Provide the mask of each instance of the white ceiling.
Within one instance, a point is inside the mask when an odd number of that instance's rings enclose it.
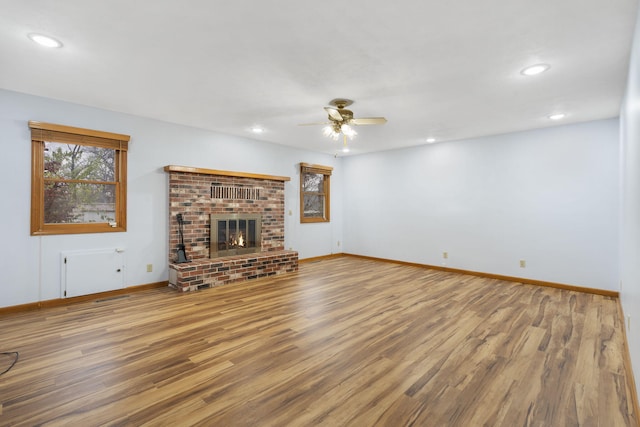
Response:
[[[345,97],[356,101],[351,107],[356,117],[385,116],[389,122],[382,126],[357,127],[359,134],[350,145],[354,154],[424,144],[428,135],[446,141],[617,116],[625,86],[637,0],[392,0],[256,1],[166,0],[0,0],[0,88],[26,93],[333,154],[342,144],[322,136],[322,126],[306,127],[297,124],[326,121],[325,107],[332,98]],[[27,33],[41,32],[63,41],[63,49],[45,49],[28,40]],[[552,65],[548,73],[527,78],[519,73],[525,66],[542,62]],[[564,111],[566,118],[559,122],[549,121],[548,114]],[[261,125],[266,131],[259,136],[249,132],[252,126]]]

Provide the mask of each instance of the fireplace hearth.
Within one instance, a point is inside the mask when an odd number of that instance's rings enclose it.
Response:
[[[211,214],[210,245],[210,258],[253,253],[261,251],[261,215],[249,214]]]

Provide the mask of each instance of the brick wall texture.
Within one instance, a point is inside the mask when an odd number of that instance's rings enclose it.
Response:
[[[243,214],[262,214],[262,252],[279,251],[284,249],[284,182],[280,181],[249,178],[245,178],[178,172],[169,172],[169,222],[170,226],[169,257],[170,263],[176,259],[176,250],[179,243],[178,223],[176,217],[179,212],[184,216],[184,241],[188,258],[193,260],[209,258],[210,214],[238,213]],[[259,198],[250,200],[234,199],[212,199],[212,185],[259,189]]]

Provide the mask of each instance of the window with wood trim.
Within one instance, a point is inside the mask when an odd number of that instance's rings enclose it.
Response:
[[[40,122],[30,121],[32,154],[31,235],[115,232],[126,231],[126,207],[127,155],[129,136],[105,132]]]
[[[300,219],[301,223],[326,222],[330,222],[330,178],[333,168],[331,167],[301,163],[300,186]]]

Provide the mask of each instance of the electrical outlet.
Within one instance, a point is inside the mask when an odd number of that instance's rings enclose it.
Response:
[[[444,251],[442,254],[442,256],[444,259],[448,259],[448,252]]]
[[[289,216],[292,216],[292,210],[289,210],[288,213]]]
[[[520,268],[526,268],[526,260],[522,259],[519,262]]]
[[[153,265],[151,264],[147,264],[146,269],[147,272],[152,272],[153,270]]]
[[[338,239],[337,244],[337,246],[340,247],[340,242]]]

